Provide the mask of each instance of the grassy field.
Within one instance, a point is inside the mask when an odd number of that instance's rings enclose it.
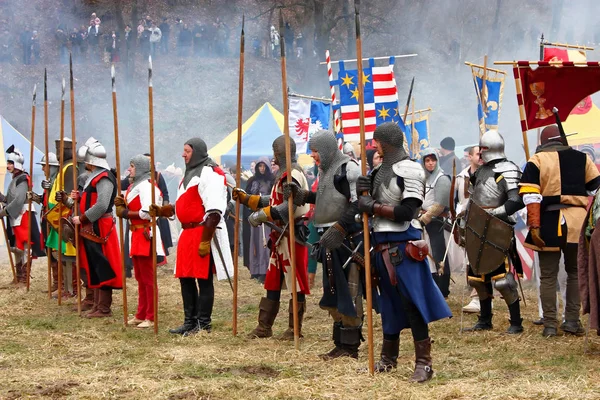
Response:
[[[364,370],[367,365],[367,346],[362,344],[359,361],[344,359],[325,363],[317,355],[331,349],[331,323],[326,313],[318,308],[320,284],[308,298],[308,307],[300,350],[296,352],[292,343],[275,340],[247,340],[244,335],[255,327],[259,299],[263,294],[262,286],[250,280],[245,267],[241,273],[239,305],[239,336],[234,338],[231,333],[231,290],[226,282],[217,283],[212,333],[183,338],[170,335],[166,329],[179,325],[183,318],[178,281],[171,276],[171,267],[163,267],[159,274],[160,300],[160,331],[157,339],[150,330],[123,329],[121,291],[115,292],[112,319],[84,320],[71,311],[73,300],[67,301],[60,307],[41,293],[46,283],[45,260],[35,262],[31,291],[10,289],[0,291],[0,398],[62,398],[271,399],[600,399],[600,364],[598,355],[583,355],[584,339],[568,336],[546,339],[541,336],[541,328],[530,323],[538,315],[533,292],[526,288],[528,307],[524,309],[525,334],[512,337],[503,333],[508,326],[506,306],[496,299],[494,332],[459,335],[462,282],[454,286],[449,302],[455,317],[448,321],[440,321],[431,325],[435,376],[431,383],[408,384],[414,361],[412,338],[409,331],[402,332],[399,366],[396,372],[370,377]],[[287,327],[287,293],[286,302],[273,329],[277,335]],[[379,317],[375,314],[374,323],[376,357],[380,351],[381,334]],[[129,280],[129,310],[136,306],[135,280]],[[10,270],[5,263],[0,269],[0,282],[10,281]],[[592,351],[598,351],[600,341],[595,335],[590,337]],[[473,324],[476,316],[464,316],[465,326]]]

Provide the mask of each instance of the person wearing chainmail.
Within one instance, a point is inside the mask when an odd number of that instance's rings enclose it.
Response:
[[[558,327],[556,289],[560,258],[564,254],[564,264],[567,275],[565,319],[560,327],[565,333],[581,336],[586,333],[580,321],[580,297],[578,275],[578,251],[577,246],[588,203],[588,197],[594,193],[600,185],[600,179],[598,169],[591,159],[584,153],[569,147],[566,138],[562,138],[559,129],[555,124],[542,129],[541,138],[541,146],[527,163],[520,184],[520,193],[527,208],[527,223],[529,230],[524,246],[537,251],[539,256],[540,276],[540,296],[543,312],[543,335],[547,337],[556,336]]]
[[[440,167],[436,150],[432,148],[426,148],[421,153],[422,161],[426,179],[425,192],[424,200],[422,206],[421,214],[418,219],[425,228],[430,241],[432,257],[436,265],[431,266],[434,280],[445,298],[449,297],[450,275],[450,266],[447,258],[442,266],[446,247],[446,242],[450,235],[445,235],[444,220],[448,213],[451,179]]]
[[[489,130],[481,136],[479,144],[482,164],[471,177],[473,191],[470,197],[471,201],[493,216],[511,225],[515,225],[516,219],[513,214],[525,206],[519,195],[519,183],[521,176],[521,172],[518,166],[507,159],[504,153],[504,138],[495,130]],[[493,287],[500,293],[508,306],[510,317],[510,325],[506,333],[513,334],[518,334],[523,332],[518,285],[510,268],[509,257],[517,274],[522,277],[522,266],[519,257],[516,252],[516,245],[513,236],[508,253],[508,257],[504,257],[500,264],[491,271],[483,274],[476,274],[474,268],[480,261],[469,257],[468,284],[476,289],[480,304],[480,312],[477,323],[463,331],[493,330],[492,317],[492,307]],[[469,220],[469,210],[467,210],[467,231],[472,230]],[[467,235],[467,253],[469,253],[469,239]],[[478,249],[484,247],[482,243],[477,242]]]
[[[56,196],[56,201],[61,201],[68,206],[72,207],[74,200],[79,199],[79,215],[71,217],[73,224],[80,225],[79,242],[76,247],[78,251],[80,264],[85,273],[87,287],[94,290],[94,304],[85,317],[90,318],[100,318],[112,316],[111,306],[113,289],[122,289],[121,255],[119,241],[112,212],[115,198],[117,194],[117,182],[106,160],[106,148],[98,141],[91,136],[78,151],[78,157],[84,160],[85,167],[90,173],[84,185],[81,197],[78,190],[73,189],[68,197],[64,191],[58,192]]]
[[[323,295],[319,304],[321,308],[328,311],[333,320],[333,334],[334,348],[320,357],[327,360],[343,357],[358,358],[358,350],[360,345],[363,316],[363,281],[360,270],[361,266],[351,256],[363,258],[362,242],[363,236],[360,224],[356,223],[355,216],[358,212],[357,204],[356,181],[361,172],[358,163],[349,156],[339,151],[335,134],[329,131],[321,130],[312,135],[308,144],[312,157],[319,168],[319,184],[316,192],[299,188],[295,183],[289,185],[293,193],[294,203],[298,205],[315,204],[313,221],[320,238],[313,251],[318,254],[317,259],[323,264]],[[284,198],[288,197],[288,185],[284,183]],[[358,245],[361,253],[357,255],[351,253]]]
[[[268,270],[265,278],[264,287],[267,292],[266,297],[262,297],[259,306],[258,326],[247,336],[251,338],[267,338],[273,335],[272,327],[279,311],[280,305],[281,290],[286,286],[291,292],[291,285],[296,285],[297,291],[299,329],[301,329],[306,306],[305,296],[310,293],[308,277],[308,253],[307,248],[295,242],[295,253],[296,277],[291,276],[290,263],[290,253],[291,245],[285,232],[288,228],[295,229],[296,238],[305,241],[308,236],[307,229],[301,218],[309,211],[309,205],[298,206],[294,205],[294,221],[289,221],[288,202],[283,193],[283,184],[287,178],[287,174],[291,173],[292,179],[301,189],[308,190],[308,182],[301,168],[297,163],[295,142],[291,140],[291,171],[286,170],[285,136],[279,136],[272,144],[275,162],[280,167],[275,174],[275,181],[270,196],[250,195],[240,188],[235,188],[232,193],[233,198],[239,201],[253,211],[248,220],[253,227],[268,222],[284,230],[282,234],[273,229],[270,235],[269,246],[271,250]],[[294,340],[292,300],[289,301],[289,321],[287,330],[279,337],[284,340]]]
[[[15,285],[26,285],[31,266],[31,259],[46,255],[42,248],[39,228],[34,209],[29,215],[27,195],[31,178],[28,173],[24,171],[24,155],[12,144],[6,151],[7,170],[12,176],[5,199],[6,205],[0,212],[0,218],[7,217],[7,234],[10,246],[10,250],[14,255],[16,278]],[[32,241],[28,242],[30,231]],[[32,257],[28,257],[30,249]]]
[[[172,334],[190,336],[201,331],[210,332],[212,328],[212,314],[214,302],[214,294],[213,277],[216,270],[217,280],[229,279],[233,276],[232,267],[233,263],[231,255],[228,234],[224,216],[227,206],[227,192],[225,172],[208,156],[206,143],[200,138],[191,138],[184,144],[182,156],[186,166],[185,173],[179,186],[175,204],[160,205],[154,204],[150,206],[150,216],[171,218],[175,213],[183,228],[178,243],[175,276],[180,282],[183,303],[184,321],[182,325],[168,331]]]
[[[396,123],[379,124],[374,133],[373,142],[377,151],[383,158],[382,163],[372,171],[371,176],[360,176],[357,181],[357,189],[359,196],[358,209],[362,212],[372,216],[372,258],[380,295],[378,303],[382,317],[383,341],[380,360],[374,365],[377,372],[389,372],[396,368],[399,351],[400,331],[406,328],[411,328],[415,351],[415,369],[410,381],[421,382],[429,380],[433,375],[430,338],[428,324],[434,321],[451,317],[451,312],[433,279],[426,261],[427,251],[421,225],[416,219],[424,199],[425,183],[425,173],[418,163],[410,160],[403,146],[404,142],[402,131]]]
[[[138,306],[136,314],[126,323],[130,326],[134,326],[138,328],[154,328],[154,275],[152,257],[151,234],[152,236],[151,218],[149,211],[151,204],[162,204],[162,193],[156,184],[155,191],[155,197],[152,201],[152,184],[150,180],[150,160],[147,156],[140,154],[132,157],[128,171],[132,182],[124,196],[117,196],[114,201],[117,216],[129,220],[130,225],[129,246],[130,255],[133,262],[135,277],[138,283]],[[160,233],[160,228],[157,223],[156,230],[156,255],[161,257],[165,255]]]

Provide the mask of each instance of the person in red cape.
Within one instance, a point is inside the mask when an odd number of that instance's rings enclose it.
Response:
[[[61,201],[71,207],[74,199],[79,199],[79,215],[71,217],[73,224],[80,225],[79,242],[76,247],[79,253],[80,264],[86,273],[88,287],[94,290],[94,304],[91,310],[86,314],[86,318],[99,318],[112,316],[111,310],[113,289],[122,289],[121,257],[120,248],[115,222],[112,212],[117,191],[116,179],[111,171],[106,159],[106,150],[100,142],[92,137],[78,150],[78,157],[84,160],[85,167],[90,173],[84,185],[81,197],[78,190],[73,190],[68,198],[66,192],[57,192],[56,201]]]
[[[217,164],[208,156],[206,143],[201,138],[192,138],[185,143],[182,156],[186,165],[184,176],[179,186],[175,207],[171,204],[160,206],[154,203],[150,207],[150,216],[171,218],[175,213],[182,226],[177,248],[177,257],[175,275],[180,281],[184,312],[184,324],[168,331],[171,333],[187,336],[203,331],[211,332],[211,320],[214,301],[213,277],[215,273],[218,279],[231,278],[233,261],[232,261],[226,224],[223,216],[227,206],[227,191],[225,174]]]
[[[287,234],[282,235],[274,230],[270,236],[270,243],[271,253],[264,285],[267,295],[261,299],[259,306],[258,326],[247,336],[251,338],[267,338],[273,336],[272,327],[279,311],[281,291],[284,285],[290,289],[292,284],[296,286],[298,293],[297,297],[299,324],[301,328],[306,306],[305,295],[310,294],[308,278],[308,252],[306,247],[296,243],[295,248],[296,277],[291,277],[290,256],[290,245]],[[257,226],[265,222],[271,222],[282,228],[287,229],[288,225],[288,203],[283,194],[283,184],[287,178],[285,151],[285,136],[280,136],[272,143],[275,161],[279,168],[275,175],[275,182],[270,196],[250,195],[238,187],[233,190],[232,197],[254,211],[248,219],[251,226]],[[301,219],[309,210],[309,204],[301,206],[295,206],[295,220],[289,226],[295,229],[296,237],[305,242],[308,236],[308,230]],[[308,190],[308,182],[301,168],[296,161],[296,149],[295,142],[291,140],[292,171],[292,179],[301,189]],[[289,301],[289,321],[288,328],[280,338],[284,340],[294,340],[292,300]]]
[[[128,321],[128,325],[140,328],[150,328],[154,326],[154,274],[152,258],[151,238],[152,232],[149,210],[151,204],[162,204],[162,194],[156,184],[154,200],[152,198],[152,190],[150,160],[147,156],[140,154],[132,158],[128,170],[131,183],[124,197],[118,195],[115,199],[116,214],[120,217],[130,220],[129,252],[132,259],[135,276],[138,283],[138,309],[134,317]],[[156,254],[163,257],[165,253],[162,243],[158,223],[156,229]]]
[[[12,145],[6,150],[7,171],[13,175],[4,201],[6,205],[0,212],[0,218],[7,217],[7,234],[10,244],[10,250],[15,256],[16,281],[12,283],[24,286],[27,282],[27,275],[31,267],[28,257],[29,246],[28,241],[29,232],[31,229],[31,240],[32,258],[40,257],[45,255],[41,245],[40,232],[34,210],[32,210],[32,215],[29,216],[27,194],[31,178],[24,170],[24,155]]]

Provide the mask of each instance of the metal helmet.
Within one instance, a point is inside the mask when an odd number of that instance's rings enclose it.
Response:
[[[281,135],[274,140],[272,145],[274,156],[276,163],[280,166],[280,170],[283,171],[286,169],[286,161],[285,140],[285,136]],[[290,143],[291,163],[296,163],[296,144],[294,140],[290,139]]]
[[[23,171],[24,169],[24,157],[22,152],[13,145],[12,145],[7,149],[6,153],[9,154],[5,157],[7,162],[12,162],[14,166],[14,168]]]
[[[51,166],[60,166],[58,159],[55,153],[49,151],[48,156],[48,165]],[[46,155],[42,156],[42,157],[40,162],[36,163],[38,165],[42,165],[43,167],[46,163]]]
[[[497,130],[489,130],[482,135],[480,139],[479,145],[481,154],[481,158],[485,164],[495,160],[505,159],[506,157],[504,152],[505,144],[504,140]]]
[[[79,148],[78,153],[78,158],[82,160],[87,164],[106,169],[111,169],[107,161],[106,162],[106,157],[107,153],[105,148],[99,141],[92,137],[90,137],[83,146]]]
[[[65,160],[72,160],[73,158],[73,149],[74,147],[71,138],[66,137],[65,136],[63,140],[64,146],[64,156]],[[60,144],[61,142],[58,138],[55,142],[56,154],[60,156]]]
[[[309,140],[308,144],[309,150],[318,152],[320,160],[320,167],[323,171],[327,171],[328,169],[338,157],[344,157],[344,156],[339,149],[337,141],[334,133],[326,130],[320,130],[313,134]]]

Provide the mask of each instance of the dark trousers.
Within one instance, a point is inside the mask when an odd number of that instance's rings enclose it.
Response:
[[[432,256],[436,264],[436,269],[439,270],[439,264],[443,260],[446,248],[446,243],[444,233],[443,221],[439,219],[435,218],[425,227],[429,236],[431,246]],[[448,260],[447,258],[443,267],[443,274],[433,274],[434,281],[435,281],[442,294],[445,298],[449,296],[450,276],[450,268]]]
[[[184,303],[184,312],[186,308],[189,308],[191,316],[196,316],[198,322],[201,327],[209,327],[211,324],[211,319],[214,302],[214,295],[213,274],[211,269],[207,279],[184,278],[180,278],[180,281],[182,296]]]

